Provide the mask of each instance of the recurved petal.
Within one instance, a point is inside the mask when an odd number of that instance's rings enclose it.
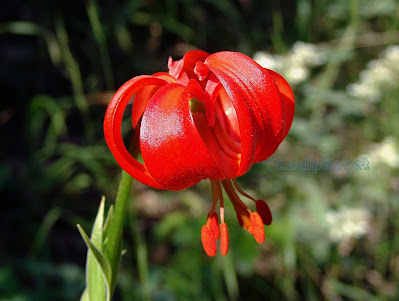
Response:
[[[203,62],[209,55],[210,54],[206,52],[201,50],[195,50],[187,52],[182,59],[184,62],[183,70],[187,72],[188,73],[190,77],[194,74],[194,70],[198,62]]]
[[[213,179],[217,178],[221,178],[221,173],[210,154],[197,129],[190,111],[187,88],[179,84],[170,84],[159,89],[153,96],[147,106],[142,118],[140,134],[140,144],[143,159],[152,177],[163,187],[169,190],[181,190],[193,185],[203,179],[209,178]]]
[[[138,91],[134,98],[132,110],[132,120],[133,128],[135,128],[143,113],[150,99],[157,90],[158,90],[159,86],[155,85],[149,85],[144,87]],[[161,72],[151,75],[168,81],[171,83],[175,83],[178,81],[174,77],[169,74],[165,72]]]
[[[194,72],[195,67],[198,61],[203,62],[210,54],[206,52],[201,50],[194,50],[186,53],[183,58],[177,61],[173,61],[170,57],[168,63],[169,74],[178,79],[182,84],[186,84],[189,78],[198,78]],[[189,77],[186,80],[184,73]]]
[[[251,167],[256,149],[257,141],[256,128],[255,128],[253,115],[245,96],[228,77],[225,73],[215,68],[212,72],[218,77],[232,103],[237,114],[238,123],[240,132],[241,144],[241,156],[240,165],[238,170],[234,177],[237,177],[243,174]]]
[[[293,92],[290,86],[286,80],[279,74],[273,70],[267,69],[273,78],[277,85],[282,97],[284,105],[285,115],[285,126],[284,130],[283,139],[285,138],[289,131],[293,121],[295,109],[295,100]]]
[[[267,71],[250,58],[242,54],[233,52],[219,52],[209,56],[205,61],[205,63],[220,81],[229,96],[236,111],[237,115],[240,132],[242,148],[242,153],[240,170],[237,176],[241,175],[247,171],[250,166],[254,163],[264,160],[273,153],[281,141],[284,130],[284,109],[280,93],[277,86],[269,72]]]
[[[106,112],[104,122],[104,133],[107,144],[119,165],[135,179],[151,187],[159,189],[166,189],[155,181],[148,171],[146,167],[131,156],[124,144],[121,132],[121,127],[124,111],[129,101],[139,90],[148,85],[157,86],[159,87],[168,84],[169,82],[163,79],[151,76],[138,76],[133,78],[120,87],[111,100]]]

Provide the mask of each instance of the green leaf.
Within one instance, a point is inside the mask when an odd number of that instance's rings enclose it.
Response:
[[[88,289],[86,288],[83,293],[80,299],[80,301],[90,301],[88,291]]]
[[[112,273],[111,267],[109,263],[101,251],[96,248],[90,240],[88,236],[85,232],[80,225],[77,225],[78,229],[81,234],[84,241],[91,252],[90,252],[94,257],[97,265],[100,269],[103,279],[102,283],[105,284],[106,297],[105,301],[110,301],[111,291],[110,293],[110,288]],[[90,287],[91,283],[88,281],[89,293],[93,292]],[[89,265],[87,269],[88,271],[88,276],[95,270],[89,270]],[[105,300],[103,299],[91,299],[91,293],[90,295],[90,301]],[[94,294],[97,293],[102,294],[94,287],[91,288],[96,289]],[[94,286],[98,285],[99,282],[94,285]]]
[[[101,273],[101,268],[97,263],[96,259],[91,251],[88,251],[86,272],[88,296],[90,301],[95,300],[104,300],[105,294],[105,286],[103,277]],[[103,197],[100,204],[99,208],[93,227],[90,240],[95,247],[101,252],[103,251],[103,234],[104,212],[105,198]]]
[[[103,247],[106,244],[109,232],[110,226],[112,222],[113,218],[114,209],[113,205],[111,205],[108,211],[107,216],[103,229]]]

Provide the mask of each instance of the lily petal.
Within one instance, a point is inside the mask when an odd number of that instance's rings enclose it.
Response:
[[[152,97],[143,115],[140,133],[140,145],[143,159],[152,177],[164,188],[170,190],[181,190],[193,185],[203,179],[219,179],[223,176],[209,152],[197,129],[192,116],[189,105],[187,88],[179,84],[170,84],[159,89]]]
[[[151,76],[137,76],[128,81],[120,87],[111,100],[106,112],[104,122],[104,133],[107,144],[119,165],[135,179],[151,187],[159,189],[165,189],[158,183],[157,183],[148,171],[146,167],[131,156],[124,144],[121,133],[121,127],[124,111],[129,101],[137,91],[148,85],[154,85],[160,87],[170,83],[163,79]]]
[[[240,131],[242,147],[242,154],[240,170],[237,176],[239,176],[246,172],[253,163],[272,153],[269,149],[274,145],[280,143],[284,124],[282,121],[284,114],[284,109],[279,91],[270,74],[254,61],[250,58],[242,54],[233,52],[219,52],[209,56],[205,61],[205,63],[221,82],[232,102],[237,114]]]
[[[198,79],[198,76],[194,72],[195,66],[199,61],[203,62],[210,54],[206,52],[201,50],[194,50],[186,53],[183,58],[177,61],[173,61],[172,58],[169,58],[168,65],[169,72],[173,77],[177,78],[178,82],[186,86],[190,78],[194,78]]]
[[[241,136],[243,152],[242,154],[243,166],[242,170],[246,171],[247,164],[246,160],[252,159],[251,164],[265,160],[273,153],[281,142],[284,132],[284,109],[283,100],[277,85],[270,73],[250,58],[242,54],[233,52],[219,52],[209,56],[204,63],[209,66],[212,72],[219,78],[229,95],[238,114],[239,125],[241,130],[245,123],[239,109],[239,102],[244,103],[248,108],[250,112],[249,118],[252,118],[252,125],[253,129],[250,133],[255,136],[249,137],[246,131],[242,131]],[[250,153],[246,147],[247,141],[252,138],[257,137],[256,144],[256,150],[255,154]],[[237,90],[242,97],[237,99]]]
[[[216,121],[217,125],[212,128],[209,127],[204,113],[197,112],[193,114],[193,116],[196,126],[201,136],[201,137],[219,169],[223,174],[223,178],[233,178],[237,172],[239,166],[239,162],[240,155],[237,151],[237,147],[234,141],[228,141],[231,140],[224,131],[219,122],[220,121]],[[214,178],[213,180],[218,180]]]
[[[288,83],[281,75],[274,71],[269,69],[266,69],[271,75],[276,83],[280,91],[284,103],[285,117],[285,126],[284,130],[283,139],[285,138],[289,131],[292,124],[295,110],[295,100],[293,92],[289,84]]]
[[[133,103],[132,112],[132,121],[133,129],[136,127],[150,99],[154,93],[158,90],[159,86],[155,85],[148,85],[139,90],[135,96]],[[165,72],[160,72],[152,75],[152,76],[167,80],[171,83],[177,83],[176,79],[169,74]]]

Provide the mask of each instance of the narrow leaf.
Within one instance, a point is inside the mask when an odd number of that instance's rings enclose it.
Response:
[[[93,255],[98,265],[99,266],[104,279],[105,286],[106,292],[106,301],[110,301],[110,288],[112,273],[111,267],[109,263],[105,257],[102,252],[101,252],[93,245],[88,236],[79,224],[77,226],[80,233],[87,246]]]
[[[105,300],[105,285],[101,269],[97,262],[95,257],[89,248],[87,257],[86,278],[89,301],[101,300],[99,301]],[[99,208],[93,227],[90,240],[95,247],[101,252],[103,251],[103,230],[104,216],[105,198],[103,197],[100,204]]]
[[[108,211],[107,216],[103,229],[103,246],[106,244],[109,232],[110,227],[113,219],[114,209],[113,205],[111,205]]]
[[[88,289],[86,288],[83,293],[80,299],[80,301],[90,301],[88,291]]]

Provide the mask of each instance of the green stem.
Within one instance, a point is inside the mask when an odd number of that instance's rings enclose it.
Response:
[[[111,293],[114,290],[119,269],[120,260],[121,254],[121,240],[124,221],[126,211],[129,199],[131,194],[132,178],[129,174],[122,170],[121,178],[115,203],[114,213],[107,240],[105,247],[105,255],[109,262],[112,268],[112,276]]]

